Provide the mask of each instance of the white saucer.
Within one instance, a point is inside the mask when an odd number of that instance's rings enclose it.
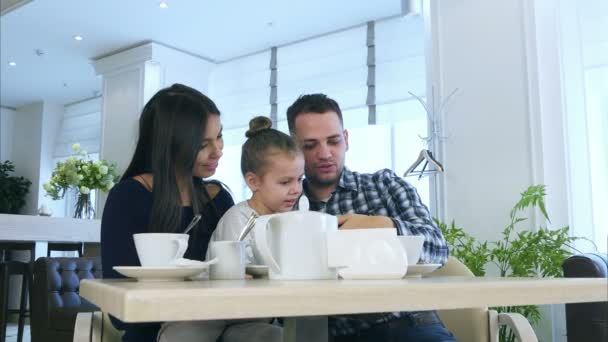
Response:
[[[246,268],[246,273],[251,275],[255,277],[267,277],[268,275],[268,266],[264,265],[247,265]]]
[[[417,264],[413,265],[409,265],[407,269],[407,273],[404,277],[420,277],[423,275],[431,272],[442,266],[441,264]]]
[[[345,268],[337,271],[341,279],[348,280],[370,280],[393,279],[400,279],[404,277],[403,272],[399,272],[391,273],[363,271],[354,269]]]
[[[196,276],[206,271],[209,267],[210,263],[204,263],[204,264],[188,266],[171,266],[151,267],[129,266],[114,266],[113,269],[119,273],[125,276],[136,279],[143,282],[154,282],[177,281],[181,281],[187,278]]]

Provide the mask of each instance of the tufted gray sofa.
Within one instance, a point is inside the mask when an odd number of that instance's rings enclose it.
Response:
[[[36,260],[34,267],[34,276],[31,303],[31,332],[32,342],[52,341],[57,342],[72,342],[75,322],[78,312],[91,312],[99,310],[96,306],[79,296],[80,279],[101,278],[101,258],[51,258],[47,257]]]
[[[567,304],[566,307],[567,332],[568,342],[608,341],[608,302]],[[585,253],[587,254],[575,255],[567,259],[562,265],[565,277],[598,278],[608,278],[608,259],[606,254],[592,253]]]

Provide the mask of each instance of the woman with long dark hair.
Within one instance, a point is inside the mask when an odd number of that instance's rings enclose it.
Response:
[[[144,107],[139,124],[139,137],[133,157],[121,180],[109,193],[103,214],[101,232],[101,251],[104,278],[117,278],[122,277],[113,270],[113,266],[140,266],[132,234],[150,232],[182,233],[194,216],[199,214],[203,217],[190,233],[188,248],[184,257],[190,259],[204,260],[210,238],[220,218],[234,203],[230,195],[219,182],[203,180],[215,174],[222,153],[223,145],[220,112],[213,101],[195,89],[178,84],[157,92]],[[119,330],[124,330],[123,341],[156,341],[161,323],[139,324],[126,324],[113,318],[113,323]]]

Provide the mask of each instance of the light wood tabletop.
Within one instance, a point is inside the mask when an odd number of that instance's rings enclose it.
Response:
[[[514,278],[433,277],[429,278],[410,278],[395,280],[336,280],[280,281],[261,279],[228,281],[137,282],[132,280],[85,280],[81,282],[80,295],[97,305],[104,311],[126,322],[144,322],[269,317],[325,316],[339,314],[465,308],[510,305],[547,304],[608,301],[608,280],[597,278]]]

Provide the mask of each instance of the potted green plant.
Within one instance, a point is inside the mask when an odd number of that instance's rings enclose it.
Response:
[[[92,219],[94,216],[94,210],[91,204],[91,191],[98,189],[105,192],[109,191],[119,179],[116,169],[116,165],[103,160],[95,161],[91,160],[86,150],[82,150],[79,144],[75,143],[71,148],[77,156],[70,156],[67,160],[58,162],[51,176],[51,180],[43,185],[43,187],[49,197],[56,200],[63,198],[67,190],[73,190],[78,196],[73,217]]]
[[[11,176],[10,173],[14,172],[14,166],[12,162],[8,160],[0,163],[0,213],[11,214],[18,214],[20,210],[25,204],[25,197],[29,191],[31,183],[29,180],[23,177]]]
[[[461,261],[477,276],[485,276],[487,264],[494,264],[498,269],[501,277],[559,277],[563,276],[561,265],[565,259],[572,255],[573,242],[579,238],[570,236],[568,226],[557,229],[548,229],[542,226],[535,230],[528,230],[514,231],[517,225],[528,219],[521,215],[531,208],[537,208],[546,220],[550,222],[546,209],[544,200],[546,195],[544,185],[530,186],[522,195],[510,212],[510,222],[502,233],[502,238],[497,241],[487,241],[481,242],[468,234],[453,221],[449,225],[435,218],[435,221],[441,229],[450,248],[450,254]],[[516,312],[525,316],[533,326],[540,321],[540,312],[537,306],[513,306],[493,308],[499,312]],[[504,325],[500,331],[500,341],[511,342],[515,340],[515,335]]]

